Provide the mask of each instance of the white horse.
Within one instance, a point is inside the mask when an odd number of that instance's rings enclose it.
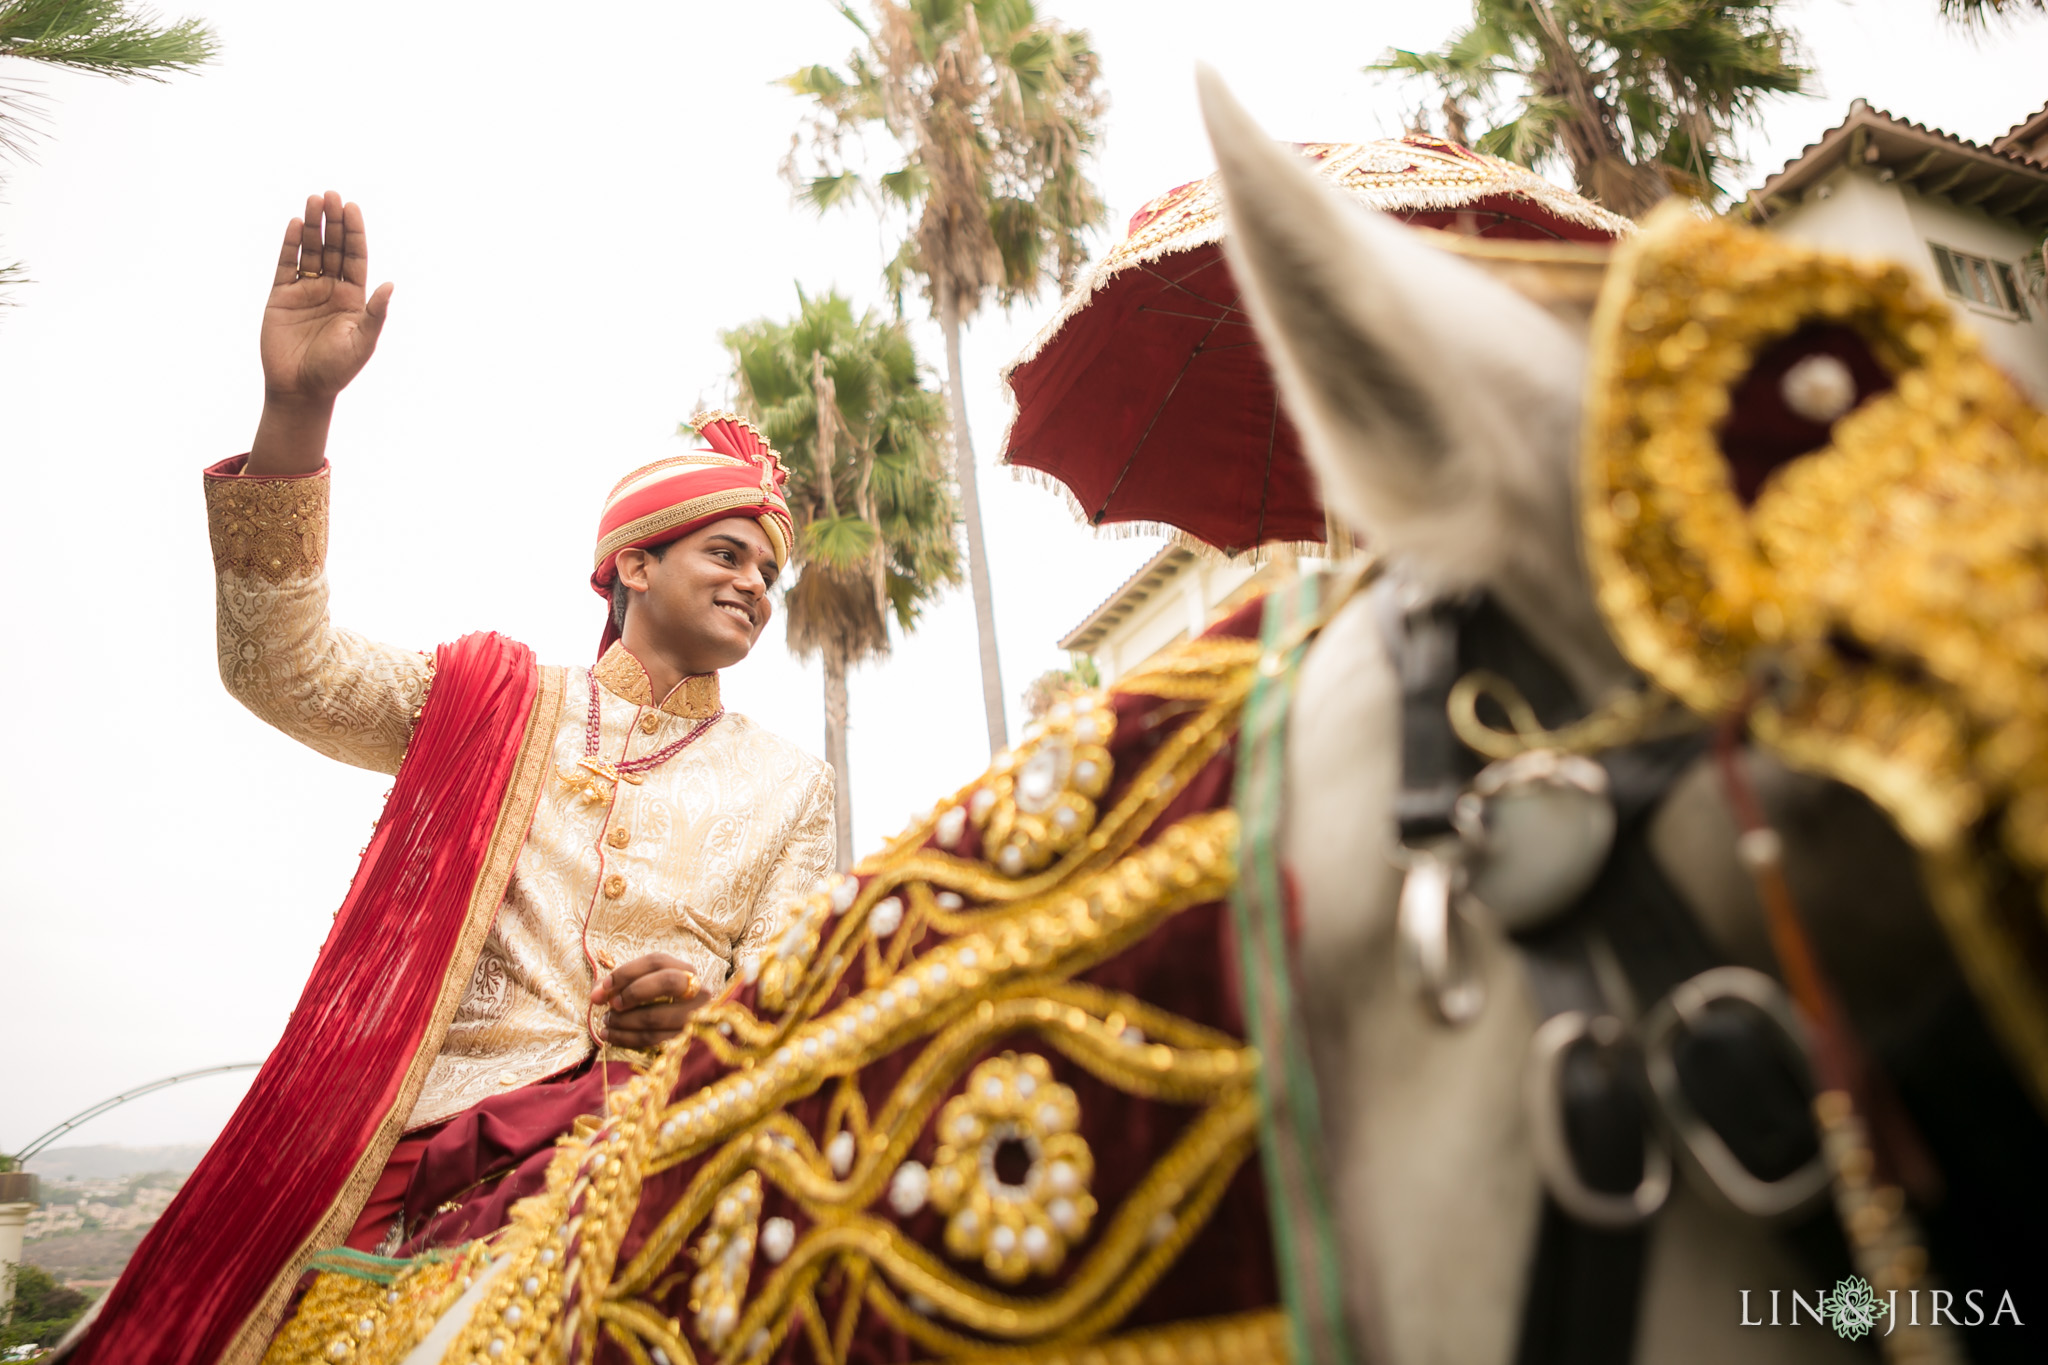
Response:
[[[1266,137],[1207,70],[1200,87],[1230,212],[1229,257],[1331,510],[1427,588],[1486,591],[1562,671],[1587,709],[1634,681],[1597,611],[1579,549],[1574,475],[1587,354],[1584,330],[1398,224],[1345,203]],[[1514,1357],[1543,1192],[1523,1100],[1524,1067],[1539,1020],[1513,940],[1482,922],[1469,946],[1487,1004],[1468,1025],[1450,1028],[1425,1012],[1399,964],[1394,802],[1401,780],[1401,692],[1371,606],[1360,596],[1335,615],[1302,666],[1287,755],[1284,855],[1299,892],[1302,988],[1322,1102],[1350,1312],[1370,1360],[1503,1365]],[[1922,899],[1910,853],[1861,797],[1750,753],[1745,762],[1763,804],[1787,840],[1787,873],[1865,1039],[1956,989],[1955,969]],[[1680,1184],[1652,1226],[1633,1356],[1640,1362],[1846,1360],[1862,1355],[1827,1330],[1771,1331],[1742,1326],[1741,1292],[1810,1285],[1811,1277],[1763,1225]],[[1774,971],[1756,893],[1736,856],[1737,830],[1707,759],[1680,779],[1656,815],[1650,844],[1664,873],[1729,961]]]

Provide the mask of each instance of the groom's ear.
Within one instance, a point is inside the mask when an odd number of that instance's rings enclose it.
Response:
[[[632,547],[618,552],[615,563],[618,581],[631,591],[644,592],[648,590],[647,564],[656,557],[644,548]]]

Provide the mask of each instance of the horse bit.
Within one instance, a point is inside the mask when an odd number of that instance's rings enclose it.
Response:
[[[1487,1002],[1469,939],[1474,918],[1488,915],[1520,948],[1541,1015],[1524,1064],[1523,1093],[1535,1163],[1548,1193],[1565,1214],[1594,1229],[1623,1230],[1648,1222],[1671,1195],[1675,1152],[1691,1174],[1745,1215],[1775,1221],[1798,1215],[1826,1193],[1830,1176],[1818,1148],[1787,1174],[1767,1180],[1752,1171],[1688,1095],[1679,1054],[1686,1041],[1709,1030],[1804,1077],[1803,1027],[1778,982],[1745,966],[1711,965],[1682,908],[1660,918],[1687,918],[1630,945],[1588,909],[1589,892],[1630,913],[1665,889],[1645,848],[1620,859],[1618,803],[1638,815],[1654,805],[1698,749],[1697,742],[1612,748],[1599,761],[1552,747],[1529,747],[1466,776],[1476,761],[1449,718],[1464,669],[1460,645],[1491,629],[1494,651],[1516,659],[1533,686],[1547,681],[1558,706],[1570,706],[1569,694],[1499,609],[1481,599],[1432,600],[1391,574],[1371,588],[1372,606],[1400,677],[1403,699],[1397,932],[1402,973],[1439,1023],[1456,1029],[1477,1019]],[[1584,1176],[1572,1139],[1590,1115],[1592,1132],[1634,1129],[1639,1137],[1639,1177],[1626,1193]],[[1674,981],[1647,1011],[1637,1012],[1633,974]],[[1528,706],[1508,706],[1518,731],[1534,723]],[[1804,1122],[1802,1111],[1773,1115],[1783,1124]]]

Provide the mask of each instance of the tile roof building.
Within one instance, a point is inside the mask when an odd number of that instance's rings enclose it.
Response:
[[[1982,338],[1986,352],[2040,403],[2048,404],[2048,293],[2041,276],[2041,244],[2048,231],[2048,108],[2042,108],[1986,147],[1896,116],[1859,100],[1851,103],[1847,117],[1751,193],[1739,211],[1754,223],[1816,245],[1899,260],[1920,274]]]
[[[1260,567],[1243,558],[1225,558],[1213,552],[1192,549],[1179,543],[1169,543],[1137,570],[1078,625],[1059,641],[1059,647],[1094,658],[1105,685],[1111,684],[1166,647],[1200,633],[1221,616],[1268,587],[1276,571],[1272,563]]]

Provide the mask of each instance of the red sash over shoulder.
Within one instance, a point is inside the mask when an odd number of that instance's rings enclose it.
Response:
[[[433,686],[379,824],[287,1029],[229,1124],[138,1250],[73,1359],[93,1365],[210,1365],[259,1359],[309,1256],[341,1242],[400,1134],[473,970],[532,817],[560,692],[560,672],[540,669],[526,646],[481,633],[439,649]]]

